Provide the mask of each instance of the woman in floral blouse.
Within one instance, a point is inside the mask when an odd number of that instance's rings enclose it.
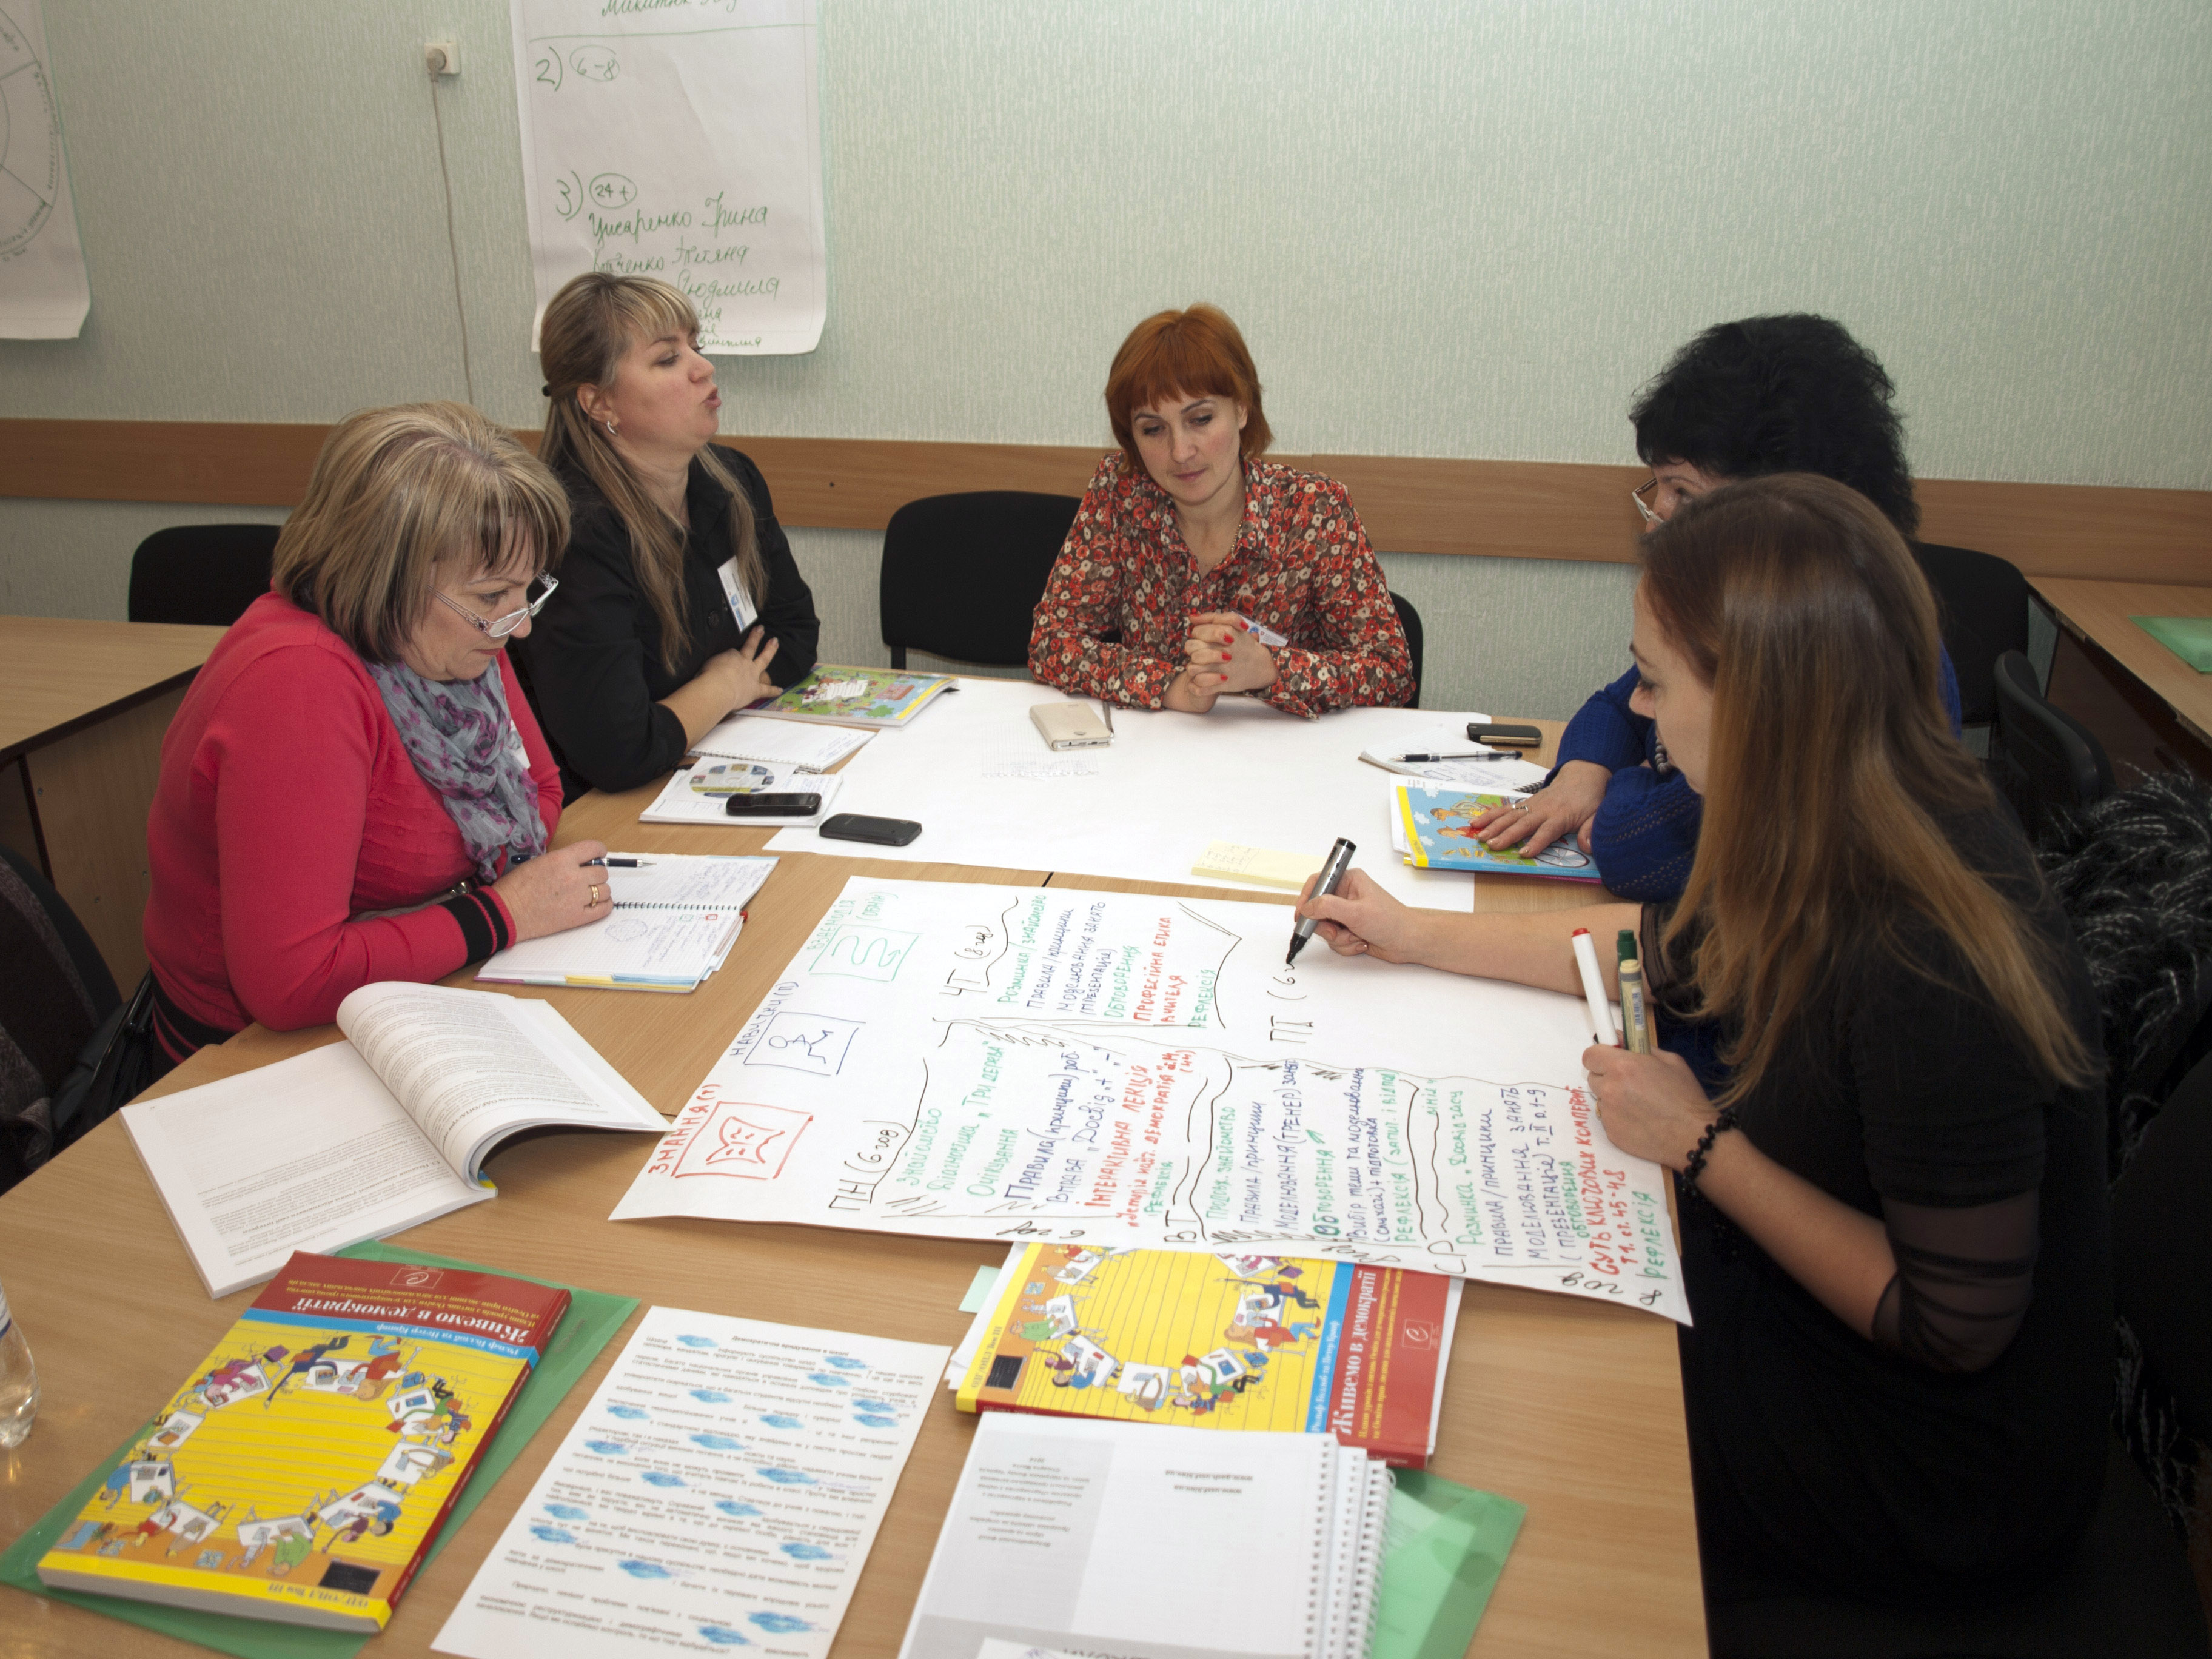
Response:
[[[1121,346],[1104,393],[1120,451],[1104,458],[1092,479],[1036,613],[1029,663],[1038,681],[1124,705],[1205,714],[1224,693],[1248,693],[1305,719],[1339,707],[1407,704],[1414,690],[1409,652],[1381,569],[1341,484],[1258,459],[1272,441],[1251,357],[1234,323],[1217,307],[1202,305],[1146,319]],[[1271,650],[1255,629],[1286,640]]]

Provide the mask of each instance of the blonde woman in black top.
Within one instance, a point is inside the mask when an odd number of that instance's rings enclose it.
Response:
[[[2088,1520],[2102,1478],[2112,1338],[2095,1006],[2081,959],[2019,829],[1947,726],[1934,599],[1900,536],[1865,498],[1832,480],[1788,473],[1733,484],[1681,509],[1644,539],[1635,619],[1636,702],[1704,804],[1704,825],[1685,892],[1673,904],[1481,918],[1407,909],[1358,877],[1344,896],[1306,902],[1334,949],[1574,991],[1569,928],[1642,927],[1663,1039],[1684,1018],[1718,1022],[1729,1077],[1711,1097],[1679,1056],[1592,1047],[1583,1058],[1607,1132],[1618,1146],[1678,1172],[1684,1281],[1695,1321],[1680,1343],[1707,1598],[1717,1604],[1805,1591],[1960,1604],[2018,1591],[2063,1559]]]
[[[550,404],[541,456],[568,489],[574,523],[561,580],[520,659],[543,726],[560,759],[567,793],[631,788],[672,770],[688,747],[732,710],[798,682],[815,665],[819,623],[758,469],[738,451],[714,444],[720,404],[713,365],[697,349],[698,319],[681,291],[657,279],[589,273],[566,284],[546,308],[539,344]]]

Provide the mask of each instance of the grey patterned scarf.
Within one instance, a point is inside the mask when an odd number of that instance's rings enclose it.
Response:
[[[457,826],[480,879],[489,884],[501,874],[501,854],[507,853],[510,864],[544,853],[547,843],[536,782],[531,776],[525,746],[508,710],[501,672],[496,662],[477,680],[429,681],[402,664],[367,664],[416,772],[440,797]]]

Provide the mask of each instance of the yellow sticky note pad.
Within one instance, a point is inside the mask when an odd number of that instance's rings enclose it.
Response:
[[[1324,857],[1212,842],[1192,868],[1193,875],[1231,880],[1297,893],[1322,865]]]

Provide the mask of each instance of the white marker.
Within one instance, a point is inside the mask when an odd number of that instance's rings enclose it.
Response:
[[[1602,1046],[1616,1046],[1616,1036],[1592,936],[1587,928],[1577,927],[1572,933],[1572,945],[1586,997],[1596,1042]]]

